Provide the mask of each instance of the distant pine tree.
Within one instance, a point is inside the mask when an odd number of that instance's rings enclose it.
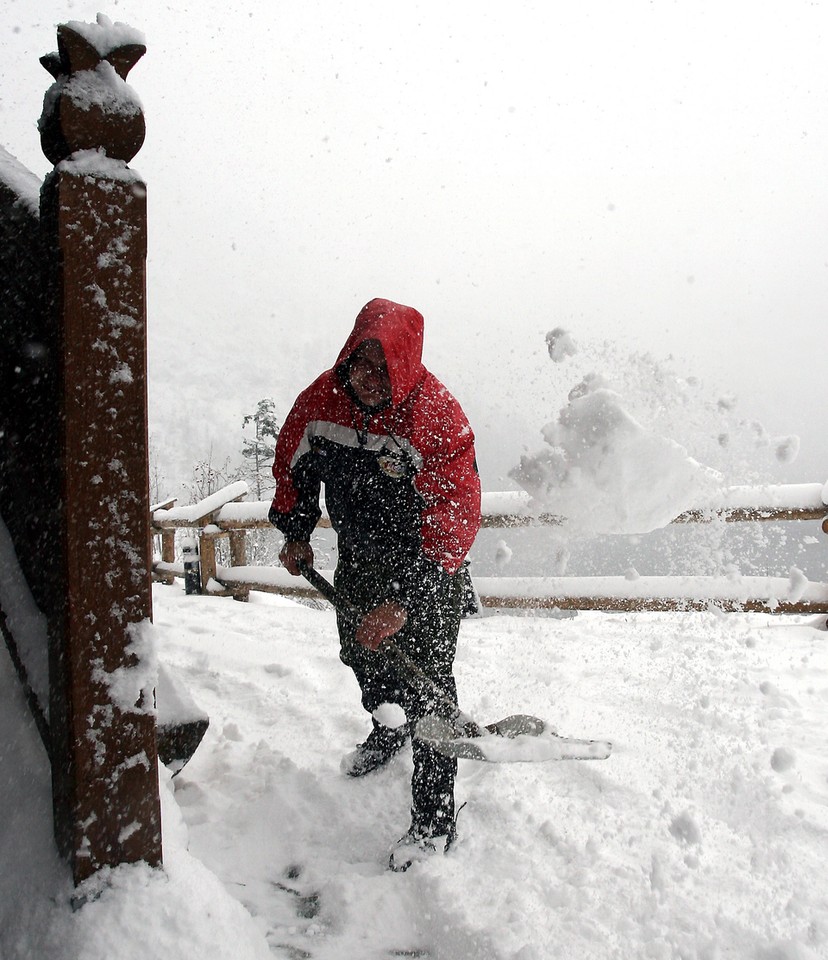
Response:
[[[249,482],[257,500],[265,500],[265,493],[272,484],[271,469],[274,457],[276,440],[279,434],[280,426],[275,414],[275,404],[272,399],[266,398],[259,401],[255,412],[243,418],[243,428],[253,423],[255,427],[255,438],[244,438],[242,454],[246,462],[245,478]]]

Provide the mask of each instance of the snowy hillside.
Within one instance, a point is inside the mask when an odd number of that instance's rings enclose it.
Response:
[[[139,866],[120,868],[80,893],[100,896],[79,912],[71,912],[69,881],[50,848],[47,765],[33,729],[19,726],[22,711],[5,652],[0,652],[4,741],[0,797],[5,865],[0,891],[0,956],[7,960],[37,957],[136,960],[299,958],[346,960],[408,956],[463,960],[506,960],[672,958],[811,960],[828,956],[828,653],[823,621],[795,622],[762,616],[582,614],[565,619],[494,616],[463,622],[456,670],[463,707],[487,723],[519,709],[551,719],[562,733],[612,738],[616,750],[608,761],[483,766],[462,760],[457,784],[460,842],[447,856],[398,875],[384,869],[389,847],[406,828],[410,750],[382,772],[354,782],[339,775],[339,758],[368,730],[353,678],[338,661],[333,615],[260,594],[244,605],[227,599],[186,597],[179,584],[155,589],[155,631],[161,660],[177,668],[212,724],[195,758],[165,789],[165,874]]]

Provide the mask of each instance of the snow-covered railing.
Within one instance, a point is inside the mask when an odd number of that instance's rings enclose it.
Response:
[[[247,496],[249,489],[245,481],[237,481],[194,504],[176,507],[173,500],[151,507],[151,521],[154,532],[161,535],[161,561],[153,564],[153,577],[171,584],[175,576],[183,577],[185,573],[183,563],[175,564],[175,530],[180,529],[198,530],[201,587],[203,591],[216,592],[215,584],[218,579],[216,556],[216,542],[219,537],[229,536],[232,566],[243,566],[246,562],[246,531],[257,526],[268,527],[267,514],[269,503],[235,503]],[[259,507],[253,514],[259,522],[249,522],[250,513],[243,513],[239,523],[233,523],[225,511],[236,505],[246,508]],[[246,598],[248,591],[238,592],[242,599]],[[217,592],[222,592],[220,585]]]
[[[719,577],[594,577],[474,578],[481,605],[491,608],[565,609],[633,611],[703,610],[713,607],[719,610],[801,614],[828,613],[828,583],[812,583],[796,570],[788,577],[743,577],[735,574]],[[282,568],[246,564],[245,531],[268,528],[269,501],[243,502],[247,484],[234,484],[195,505],[153,510],[152,528],[163,537],[162,559],[154,564],[154,578],[168,582],[185,575],[184,564],[175,560],[174,539],[176,528],[198,528],[201,548],[201,585],[204,592],[245,599],[251,589],[304,598],[318,597],[318,593]],[[828,534],[828,508],[825,501],[828,484],[797,484],[772,486],[739,486],[723,489],[715,502],[702,504],[677,516],[673,523],[740,522],[809,520],[822,522],[822,530]],[[561,516],[533,512],[528,496],[520,491],[483,494],[482,526],[495,529],[562,524]],[[230,536],[230,567],[216,563],[215,540]],[[331,526],[324,511],[319,526]]]
[[[735,486],[723,488],[715,500],[680,513],[672,522],[679,523],[710,522],[720,519],[729,522],[775,520],[822,520],[828,513],[828,507],[823,499],[828,493],[828,484],[807,483],[770,486]],[[562,523],[565,518],[549,513],[539,513],[533,510],[530,497],[522,491],[483,493],[482,514],[482,526],[510,528],[535,525],[554,525]]]

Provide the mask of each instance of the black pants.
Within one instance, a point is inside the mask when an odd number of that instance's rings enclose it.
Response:
[[[426,576],[405,590],[404,604],[409,615],[406,624],[392,639],[446,694],[445,701],[436,697],[423,683],[392,664],[380,650],[373,653],[355,642],[355,623],[338,614],[342,661],[352,668],[361,689],[363,706],[370,714],[383,703],[394,703],[402,707],[412,731],[415,722],[428,713],[451,717],[457,702],[456,686],[452,671],[461,616],[462,579],[439,570],[437,576]],[[454,785],[458,761],[439,754],[413,738],[412,827],[436,836],[448,832],[454,821]],[[382,572],[363,565],[354,565],[341,560],[336,573],[336,588],[359,610],[366,612],[387,596]]]

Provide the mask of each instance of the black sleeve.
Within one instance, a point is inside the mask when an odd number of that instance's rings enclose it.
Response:
[[[308,542],[321,516],[321,510],[319,504],[321,481],[313,466],[314,457],[311,452],[301,458],[291,472],[292,480],[298,495],[297,503],[289,513],[281,513],[271,506],[268,515],[268,520],[282,532],[288,542]]]

